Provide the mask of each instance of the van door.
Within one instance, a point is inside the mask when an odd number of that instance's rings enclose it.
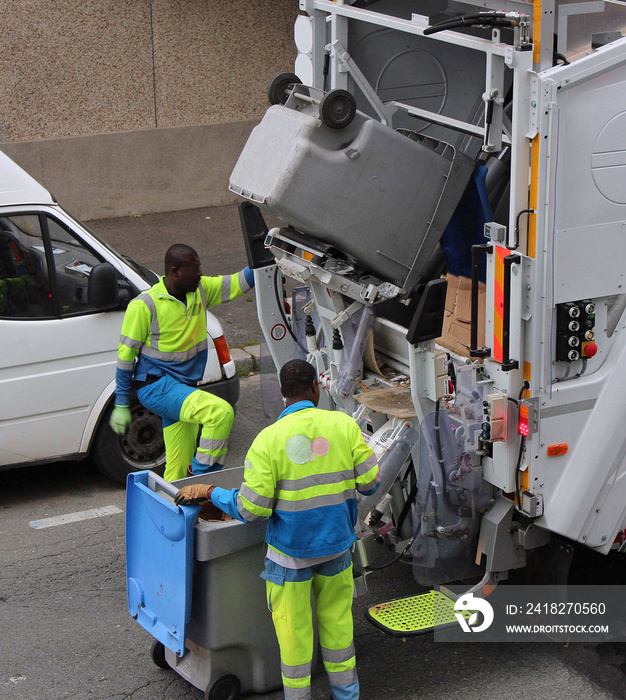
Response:
[[[87,297],[88,276],[92,266],[104,261],[101,256],[89,248],[63,223],[48,212],[0,214],[0,466],[78,454],[87,419],[94,403],[115,376],[116,352],[123,311],[99,312],[90,306]]]

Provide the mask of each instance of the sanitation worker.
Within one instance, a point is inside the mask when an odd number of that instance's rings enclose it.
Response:
[[[314,367],[303,360],[290,360],[280,370],[280,383],[286,406],[276,423],[263,430],[254,441],[245,458],[244,481],[240,489],[227,490],[212,485],[196,484],[182,488],[175,499],[177,504],[196,504],[208,501],[231,516],[247,523],[269,517],[266,535],[267,548],[263,577],[266,581],[267,600],[280,646],[282,676],[286,700],[309,700],[311,696],[311,667],[313,651],[312,591],[324,665],[330,680],[332,698],[336,700],[356,700],[360,695],[355,663],[352,610],[353,588],[351,549],[356,538],[354,530],[357,517],[356,491],[368,495],[379,487],[379,470],[373,450],[366,445],[356,422],[344,413],[318,409],[319,388]]]
[[[118,351],[115,406],[110,419],[110,426],[117,434],[124,435],[132,422],[129,401],[130,388],[135,388],[141,404],[162,418],[166,457],[165,480],[173,481],[187,476],[221,469],[227,450],[227,441],[234,417],[233,409],[228,402],[210,393],[196,388],[204,373],[207,357],[207,340],[206,309],[237,298],[254,286],[253,272],[248,268],[232,275],[211,277],[202,275],[199,257],[195,249],[183,244],[175,244],[168,249],[165,256],[165,275],[153,286],[130,302],[124,317]],[[202,428],[199,445],[196,449],[199,424]]]

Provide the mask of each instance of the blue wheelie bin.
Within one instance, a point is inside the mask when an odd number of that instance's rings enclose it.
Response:
[[[205,692],[205,700],[236,700],[240,693],[267,693],[282,686],[279,650],[265,596],[265,582],[259,577],[263,569],[265,522],[245,524],[235,520],[207,521],[198,517],[199,506],[176,506],[173,499],[182,486],[199,482],[214,483],[227,489],[239,486],[243,478],[243,466],[169,483],[150,471],[129,474],[127,485],[126,518],[126,552],[128,605],[131,616],[154,637],[152,659],[159,666],[173,669],[194,686]]]

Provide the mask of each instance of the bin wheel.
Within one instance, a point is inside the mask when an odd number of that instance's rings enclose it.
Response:
[[[268,99],[271,105],[279,104],[284,105],[289,97],[294,85],[301,84],[301,80],[293,73],[279,73],[272,78],[269,84],[268,91]]]
[[[206,690],[205,695],[205,700],[236,700],[240,697],[241,683],[238,677],[233,674],[224,674],[217,677]]]
[[[165,647],[162,643],[155,639],[152,644],[150,652],[151,658],[155,665],[163,669],[169,669],[170,667],[166,660],[165,655]]]
[[[353,95],[346,90],[340,89],[334,89],[325,94],[320,103],[320,112],[322,120],[328,127],[335,129],[341,129],[347,127],[352,121],[356,113],[356,101]]]

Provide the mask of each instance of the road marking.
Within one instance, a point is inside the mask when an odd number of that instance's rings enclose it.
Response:
[[[121,509],[115,506],[108,506],[100,508],[96,508],[84,511],[67,514],[45,519],[32,521],[28,525],[34,529],[41,529],[79,521],[91,519],[115,514],[122,513]]]

